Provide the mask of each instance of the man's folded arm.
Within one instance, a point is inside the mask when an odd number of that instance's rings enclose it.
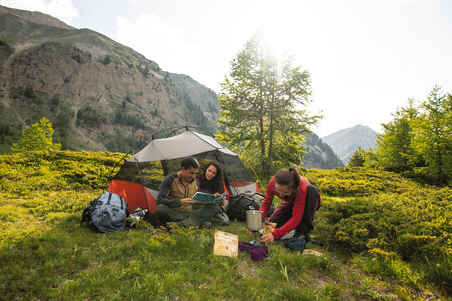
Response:
[[[169,176],[171,177],[166,177],[164,181],[161,183],[160,187],[160,191],[157,199],[157,203],[166,205],[171,208],[179,207],[181,203],[179,199],[169,199],[168,196],[170,192],[172,183],[174,179],[174,177]]]

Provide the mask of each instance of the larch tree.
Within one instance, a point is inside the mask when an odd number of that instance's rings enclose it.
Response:
[[[347,167],[363,167],[366,160],[366,152],[359,146],[350,159],[348,164]]]
[[[380,165],[387,170],[398,172],[403,172],[411,170],[415,167],[423,164],[421,156],[417,154],[412,144],[412,140],[414,136],[414,131],[413,126],[414,122],[418,117],[418,110],[414,104],[414,100],[409,100],[408,106],[401,108],[393,114],[394,119],[383,125],[384,130],[383,134],[377,136],[377,144],[376,151]]]
[[[47,118],[43,117],[38,123],[34,123],[31,127],[26,127],[22,132],[22,136],[18,142],[13,144],[11,148],[12,152],[38,151],[41,150],[61,150],[61,144],[53,143],[53,135],[54,131],[52,127],[52,124]]]
[[[294,164],[300,164],[304,153],[302,144],[305,132],[309,131],[309,127],[318,120],[321,116],[310,116],[306,110],[306,106],[310,103],[311,89],[310,73],[298,66],[292,66],[291,60],[287,59],[280,64],[273,58],[267,54],[257,38],[252,38],[231,62],[231,68],[221,85],[221,91],[218,96],[220,107],[219,129],[216,136],[219,140],[228,144],[234,151],[238,152],[245,163],[261,180],[267,180],[276,169]]]
[[[421,154],[425,161],[426,165],[424,169],[426,176],[432,179],[435,184],[443,185],[452,180],[452,96],[443,94],[440,87],[435,87],[430,93],[426,100],[421,104],[421,114],[414,124],[415,134],[413,141],[413,147]]]

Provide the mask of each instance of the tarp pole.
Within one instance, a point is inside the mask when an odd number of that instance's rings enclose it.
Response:
[[[134,157],[136,164],[141,180],[141,184],[144,198],[146,206],[148,211],[151,224],[156,225],[157,225],[158,221],[154,216],[154,214],[150,212],[150,208],[148,202],[148,200],[146,194],[144,183],[144,176],[141,171],[138,162],[138,160]],[[154,220],[154,224],[153,222]]]
[[[164,176],[167,176],[169,172],[168,168],[168,164],[166,160],[161,160],[161,163],[164,174]]]
[[[228,191],[230,196],[232,196],[232,193],[230,185],[228,178],[226,174],[226,168],[224,159],[222,154],[220,158],[220,153],[217,149],[215,152],[215,159],[222,164],[223,168],[223,178],[226,188]]]
[[[113,176],[113,173],[116,167],[129,155],[131,155],[130,153],[126,153],[119,161],[114,164],[109,176],[110,183],[112,179],[117,176],[119,172],[121,169]]]

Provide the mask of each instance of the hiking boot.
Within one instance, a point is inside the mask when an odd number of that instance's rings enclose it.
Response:
[[[301,235],[297,237],[284,240],[281,240],[288,249],[292,251],[299,251],[303,252],[303,251],[306,247],[306,241],[304,236],[302,235]]]
[[[213,227],[213,224],[211,222],[207,221],[208,222],[204,222],[200,227],[201,228],[209,229]]]

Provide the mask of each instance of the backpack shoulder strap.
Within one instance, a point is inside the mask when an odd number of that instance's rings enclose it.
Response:
[[[121,210],[125,209],[124,208],[124,199],[120,196],[119,196],[121,203]]]
[[[112,196],[112,192],[108,192],[109,194],[108,200],[107,201],[107,205],[110,205],[111,198]]]

